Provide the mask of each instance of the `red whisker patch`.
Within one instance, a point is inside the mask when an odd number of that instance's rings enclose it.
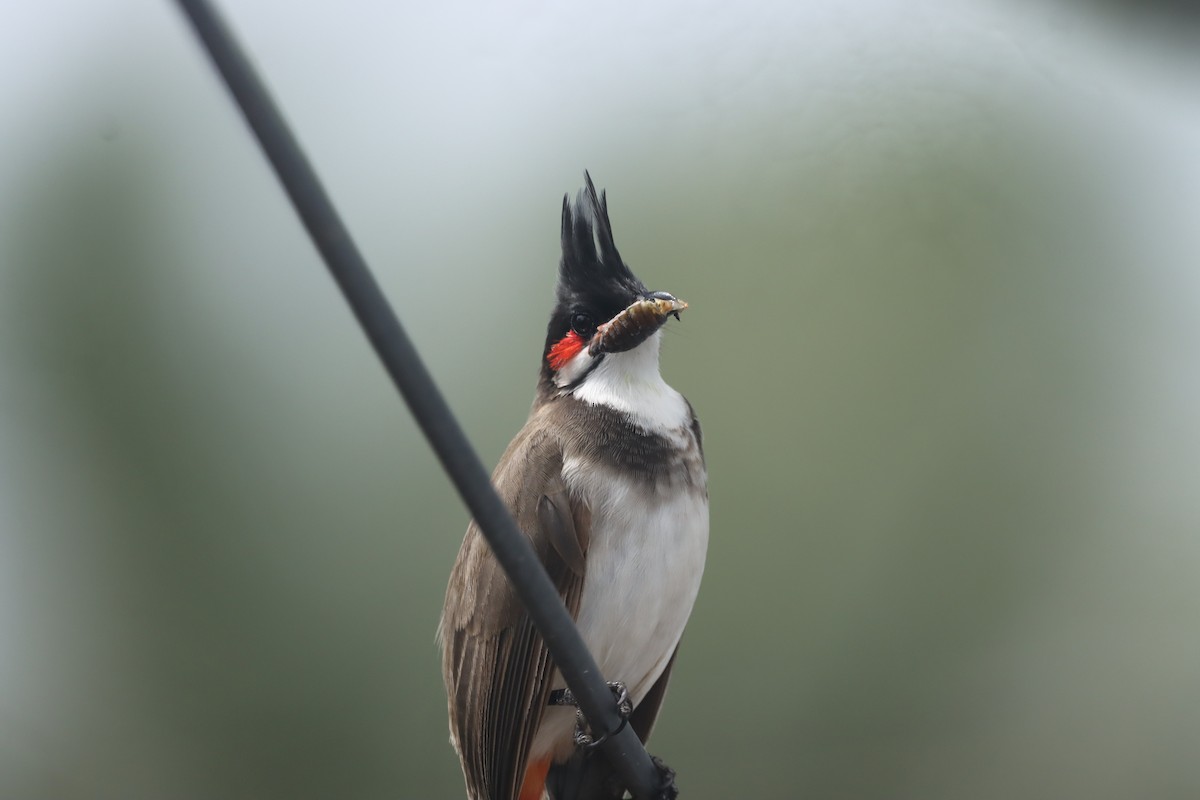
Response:
[[[575,331],[571,331],[552,347],[547,355],[547,360],[551,368],[556,372],[562,368],[583,349],[585,343],[582,337]]]

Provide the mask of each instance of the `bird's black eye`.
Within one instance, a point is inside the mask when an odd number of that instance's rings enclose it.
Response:
[[[591,315],[581,312],[577,312],[572,315],[571,320],[571,327],[573,331],[581,336],[586,337],[590,336],[595,330],[595,324]]]

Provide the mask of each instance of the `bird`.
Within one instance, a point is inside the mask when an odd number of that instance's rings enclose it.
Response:
[[[614,240],[605,192],[598,193],[588,172],[575,200],[564,194],[561,221],[561,258],[533,404],[527,421],[506,449],[492,475],[494,486],[550,576],[634,731],[645,743],[658,717],[679,644],[699,591],[709,539],[709,503],[702,431],[691,404],[662,378],[659,366],[663,326],[689,305],[668,292],[650,291],[621,258]],[[591,758],[585,721],[573,708],[563,679],[476,524],[471,521],[451,572],[438,631],[452,743],[460,759],[469,800],[580,800],[623,796],[624,789],[603,757]],[[655,760],[670,781],[674,773]]]

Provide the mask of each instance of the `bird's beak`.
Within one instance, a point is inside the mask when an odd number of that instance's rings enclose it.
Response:
[[[609,321],[600,325],[589,343],[588,352],[593,356],[603,353],[617,353],[631,350],[643,342],[659,329],[671,315],[679,319],[679,313],[689,307],[687,303],[665,292],[652,292],[627,307]]]

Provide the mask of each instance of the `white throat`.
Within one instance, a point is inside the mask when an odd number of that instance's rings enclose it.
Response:
[[[630,351],[606,354],[597,366],[591,368],[595,359],[588,354],[586,347],[554,375],[555,382],[561,389],[586,374],[583,382],[569,393],[587,403],[606,406],[627,413],[637,424],[650,431],[673,431],[689,423],[690,413],[685,399],[662,379],[659,369],[659,355],[661,343],[661,331],[657,331],[643,343]]]

